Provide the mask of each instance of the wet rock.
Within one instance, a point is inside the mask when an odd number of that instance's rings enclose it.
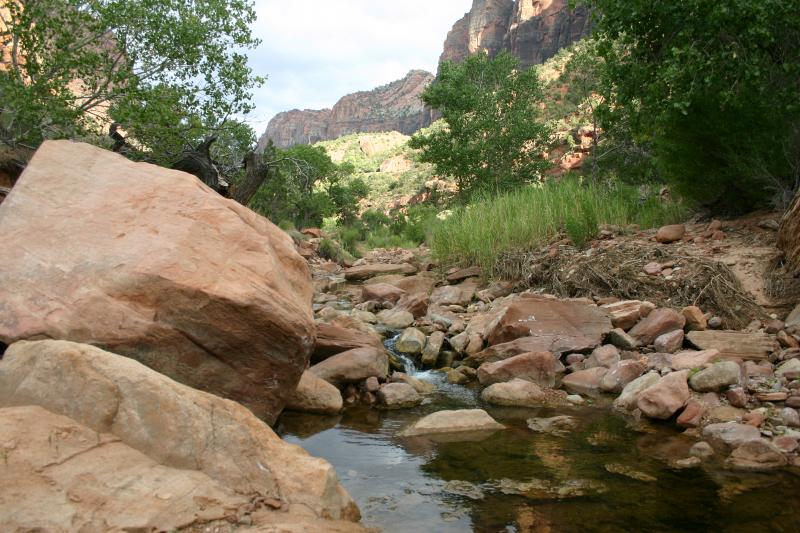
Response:
[[[590,396],[597,395],[600,391],[600,385],[604,377],[608,373],[608,369],[604,367],[593,368],[574,372],[564,377],[562,384],[563,388],[572,393],[582,394]]]
[[[589,357],[585,360],[584,367],[587,369],[597,367],[601,367],[610,368],[620,361],[620,353],[616,346],[612,345],[605,345],[595,348]]]
[[[514,379],[508,382],[494,383],[482,391],[481,396],[482,400],[493,405],[516,407],[541,407],[547,398],[539,386],[534,383],[521,379]]]
[[[375,301],[381,303],[387,302],[396,303],[407,293],[405,291],[389,284],[383,283],[377,283],[375,284],[364,285],[362,288],[362,301]]]
[[[708,329],[708,324],[705,316],[701,309],[695,306],[690,306],[683,308],[681,313],[686,320],[685,328],[689,331],[702,331]]]
[[[624,411],[631,411],[637,408],[637,404],[640,396],[643,392],[660,381],[661,377],[657,372],[650,372],[634,380],[624,387],[623,391],[614,402],[614,407],[619,410]]]
[[[402,431],[398,435],[404,437],[445,433],[480,432],[487,431],[495,431],[506,427],[495,421],[486,411],[479,409],[470,409],[468,410],[444,410],[433,413],[418,420]]]
[[[413,314],[407,311],[400,309],[390,309],[379,312],[376,317],[378,322],[392,329],[400,330],[401,329],[407,328],[413,324],[415,319]]]
[[[560,436],[564,436],[575,430],[578,426],[578,420],[570,416],[563,415],[549,418],[532,418],[527,420],[528,427],[533,431],[539,433],[545,433]]]
[[[666,244],[681,240],[686,233],[686,227],[682,224],[675,224],[661,227],[656,234],[656,239],[659,243]]]
[[[779,349],[779,344],[772,336],[762,333],[755,333],[728,331],[693,331],[687,334],[688,341],[693,345],[702,350],[717,349],[722,357],[727,358],[753,359],[757,360],[766,359],[773,352]]]
[[[401,409],[413,407],[418,405],[422,402],[422,398],[418,392],[412,386],[405,383],[388,383],[381,386],[377,394],[378,402],[381,408],[388,409]]]
[[[739,384],[740,375],[740,368],[737,363],[730,361],[724,361],[715,364],[691,376],[689,383],[692,389],[699,392],[719,392],[731,385]]]
[[[702,464],[702,460],[697,457],[690,457],[684,459],[676,460],[670,464],[675,468],[681,469],[696,468]]]
[[[415,355],[423,352],[426,342],[426,337],[424,333],[418,329],[414,328],[406,328],[396,342],[395,348],[398,352],[402,353]]]
[[[502,494],[523,496],[533,500],[554,500],[596,495],[607,492],[606,486],[600,482],[592,480],[573,479],[560,484],[547,480],[534,479],[525,482],[508,479],[502,479],[493,483]]]
[[[311,367],[309,371],[318,377],[335,385],[360,382],[374,376],[381,380],[386,378],[388,373],[388,355],[385,349],[368,347],[350,350],[333,356]]]
[[[436,366],[445,338],[445,333],[437,331],[431,334],[428,339],[423,350],[421,361],[424,367],[432,367]]]
[[[465,374],[458,369],[450,369],[446,374],[446,378],[448,382],[452,384],[465,384],[469,382],[470,378]]]
[[[656,383],[641,393],[637,402],[637,406],[645,416],[658,419],[665,419],[669,418],[685,405],[689,398],[690,394],[687,382],[688,371],[681,371],[669,374],[663,377]]]
[[[415,267],[407,263],[399,264],[391,264],[377,263],[375,264],[368,264],[352,267],[345,270],[345,279],[349,281],[361,281],[381,275],[398,274],[413,274],[418,271]]]
[[[656,338],[664,334],[677,330],[682,330],[685,325],[685,318],[681,315],[671,309],[661,308],[652,312],[638,323],[630,330],[629,335],[641,345],[652,345]]]
[[[607,339],[612,345],[624,350],[634,350],[639,346],[639,342],[623,330],[618,328],[610,332]]]
[[[621,475],[638,481],[647,482],[656,482],[657,478],[643,472],[636,470],[629,466],[617,463],[605,464],[605,470],[611,473]]]
[[[683,330],[675,330],[675,331],[661,335],[654,340],[654,348],[656,352],[665,353],[669,353],[671,354],[677,352],[683,345],[685,335]]]
[[[447,481],[442,489],[443,492],[465,497],[474,500],[482,500],[485,496],[481,488],[475,484],[465,481],[457,480]]]
[[[532,382],[542,387],[553,387],[555,383],[556,358],[550,352],[532,352],[518,355],[504,360],[491,363],[485,363],[478,368],[477,377],[481,384],[485,386],[508,381],[517,378]]]
[[[693,445],[689,452],[692,457],[697,457],[704,460],[709,458],[714,455],[714,450],[712,446],[708,443],[704,441],[700,441]]]
[[[600,384],[600,389],[604,392],[618,394],[630,383],[642,375],[646,368],[646,364],[640,360],[623,360],[610,368],[608,373],[604,375]]]
[[[689,351],[681,352],[672,356],[671,361],[671,365],[674,370],[687,370],[703,368],[712,363],[720,359],[720,354],[718,350],[711,349],[700,351]]]
[[[321,414],[338,414],[343,408],[343,399],[338,388],[308,371],[304,371],[295,391],[288,398],[285,409],[289,410]]]
[[[761,432],[755,427],[745,424],[732,422],[707,425],[702,431],[703,438],[716,448],[724,449],[735,448],[740,446],[746,442],[761,439]]]
[[[730,467],[738,470],[755,471],[765,471],[772,470],[786,466],[788,462],[781,450],[765,439],[758,438],[744,442],[736,448],[726,462]]]
[[[577,352],[589,350],[599,345],[603,337],[612,329],[610,318],[598,307],[565,300],[559,300],[531,295],[524,295],[507,306],[486,328],[486,338],[490,346],[504,343],[523,337],[529,337],[539,340],[539,346],[526,351],[561,353],[572,351]]]

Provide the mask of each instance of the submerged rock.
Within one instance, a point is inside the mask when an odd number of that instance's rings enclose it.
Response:
[[[735,469],[751,471],[762,471],[771,470],[783,467],[788,464],[788,460],[781,450],[767,440],[759,438],[747,441],[743,443],[734,450],[726,463],[731,467]]]
[[[506,427],[497,422],[485,411],[481,409],[465,409],[463,410],[444,410],[433,413],[415,422],[398,434],[399,436],[406,437],[444,433],[483,432],[488,431],[495,431]]]
[[[453,480],[447,482],[442,489],[443,492],[463,496],[472,500],[482,500],[485,496],[483,490],[478,486],[470,482],[458,480]]]
[[[550,418],[532,418],[527,420],[528,427],[535,432],[546,433],[558,436],[563,436],[576,429],[578,425],[578,420],[570,416],[563,415]]]
[[[534,479],[527,481],[521,481],[509,479],[501,479],[491,483],[502,494],[523,496],[535,500],[562,499],[581,497],[602,494],[607,492],[607,487],[602,483],[594,480],[574,479],[561,483],[540,479]]]
[[[656,482],[657,478],[648,474],[636,470],[629,466],[617,463],[605,464],[605,470],[609,472],[627,477],[638,481],[647,482]]]

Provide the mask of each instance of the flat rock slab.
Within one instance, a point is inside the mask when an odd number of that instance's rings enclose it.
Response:
[[[708,350],[715,349],[719,351],[722,358],[736,358],[754,360],[761,360],[768,359],[769,355],[781,347],[773,336],[763,333],[752,333],[729,331],[693,331],[687,334],[688,341],[693,345],[702,350]]]
[[[401,274],[413,274],[417,272],[416,267],[407,263],[397,264],[391,264],[377,263],[358,266],[349,268],[345,270],[345,279],[349,281],[363,281],[380,275]]]
[[[433,413],[418,420],[402,431],[398,435],[402,437],[408,437],[447,433],[461,433],[494,431],[506,428],[505,426],[497,422],[485,411],[481,409],[470,409],[468,410],[446,410]]]
[[[577,302],[525,295],[513,302],[486,327],[486,337],[490,346],[505,343],[524,337],[536,339],[536,345],[527,345],[528,351],[560,353],[572,351],[588,351],[601,344],[603,337],[613,329],[610,318],[606,312],[595,306]]]
[[[378,349],[383,347],[382,339],[379,335],[366,333],[360,330],[346,328],[332,324],[322,323],[316,324],[316,343],[311,358],[312,363],[318,363],[332,356],[352,349],[372,347]]]
[[[18,340],[52,338],[91,344],[137,360],[187,385],[236,400],[273,423],[306,366],[314,341],[314,326],[310,303],[313,291],[307,262],[296,252],[292,239],[268,220],[211,190],[193,175],[144,163],[135,163],[118,154],[86,144],[69,141],[46,141],[38,150],[0,209],[0,340],[8,345]]]

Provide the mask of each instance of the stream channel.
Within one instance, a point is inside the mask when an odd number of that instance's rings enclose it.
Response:
[[[494,408],[481,402],[477,387],[448,384],[443,373],[417,370],[414,361],[394,351],[392,339],[386,345],[404,363],[409,374],[439,387],[421,406],[407,410],[381,411],[362,406],[348,408],[337,417],[284,412],[276,428],[285,439],[330,462],[335,467],[341,481],[362,510],[362,523],[386,532],[625,532],[729,531],[740,532],[800,532],[800,476],[789,471],[754,474],[728,471],[712,461],[700,468],[680,470],[669,467],[668,460],[686,458],[693,442],[672,425],[641,422],[614,412],[602,401],[581,407],[551,408]],[[480,441],[455,441],[445,438],[398,438],[396,433],[412,422],[437,410],[479,408],[485,409],[508,428]],[[531,432],[525,421],[531,417],[574,416],[578,421],[577,428],[561,436]]]

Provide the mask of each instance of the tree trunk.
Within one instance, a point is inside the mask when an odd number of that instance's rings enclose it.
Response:
[[[246,206],[266,179],[269,171],[269,167],[258,163],[258,156],[253,152],[249,152],[245,158],[245,176],[242,182],[237,184],[233,192],[232,198],[239,203]]]

